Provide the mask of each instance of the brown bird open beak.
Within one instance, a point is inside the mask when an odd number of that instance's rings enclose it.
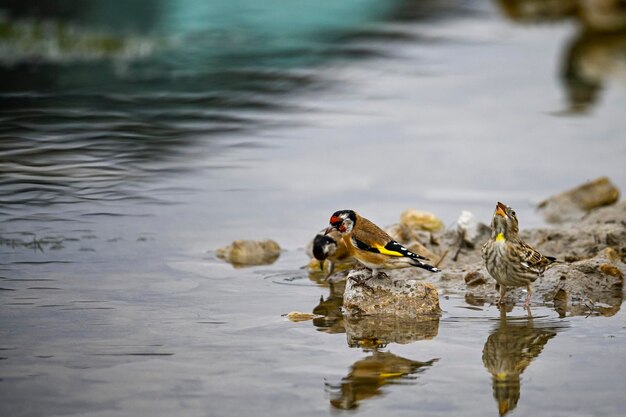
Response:
[[[496,209],[495,214],[500,216],[503,217],[507,217],[506,212],[506,205],[500,202],[498,202],[496,206]]]

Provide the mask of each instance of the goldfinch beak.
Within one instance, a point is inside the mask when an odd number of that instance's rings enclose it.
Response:
[[[496,208],[495,215],[498,215],[502,217],[507,217],[506,212],[506,207],[503,203],[499,202],[498,201]]]

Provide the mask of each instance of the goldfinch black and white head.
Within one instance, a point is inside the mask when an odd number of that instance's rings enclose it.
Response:
[[[324,270],[325,261],[328,264],[327,277],[333,273],[336,263],[346,264],[354,262],[353,261],[342,235],[339,231],[332,228],[327,228],[319,232],[313,239],[311,251],[314,258],[319,261],[320,269]]]
[[[339,231],[341,233],[350,233],[354,227],[357,219],[356,213],[352,210],[339,210],[334,213],[331,217],[329,222],[330,226],[327,230],[329,232],[334,229]]]
[[[316,235],[313,241],[313,246],[312,251],[314,258],[320,261],[323,261],[334,254],[337,249],[337,243],[334,238],[328,235],[320,233]]]
[[[492,229],[492,233],[494,237],[502,234],[507,239],[509,239],[517,237],[519,230],[519,223],[515,211],[510,207],[498,201],[494,212],[491,225]]]

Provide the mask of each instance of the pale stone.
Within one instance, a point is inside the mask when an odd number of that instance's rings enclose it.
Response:
[[[236,240],[230,245],[216,250],[216,256],[229,262],[236,266],[257,265],[271,264],[277,260],[280,255],[281,247],[274,241],[269,239],[267,240]]]
[[[437,216],[430,212],[413,209],[408,209],[401,214],[400,223],[410,228],[415,229],[424,230],[432,232],[442,230],[445,226],[444,224]]]
[[[478,242],[484,242],[491,232],[491,228],[483,223],[479,222],[475,215],[467,210],[463,210],[457,220],[457,231],[461,242],[472,249]]]
[[[613,204],[618,201],[620,193],[618,188],[613,185],[608,178],[602,177],[551,197],[539,203],[538,207],[542,212],[546,221],[550,223],[558,223],[578,220],[583,217],[585,213],[596,208]]]
[[[440,313],[439,301],[436,287],[432,284],[411,280],[393,280],[389,277],[383,278],[372,278],[371,271],[364,269],[351,271],[348,275],[343,301],[343,306],[349,316],[369,315],[385,315],[406,318],[415,318],[434,315]]]

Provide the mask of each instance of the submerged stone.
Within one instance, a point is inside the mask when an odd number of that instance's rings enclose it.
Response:
[[[312,320],[320,316],[318,316],[314,314],[301,312],[293,311],[285,315],[287,319],[293,322],[296,322]]]
[[[269,239],[267,240],[236,240],[230,245],[216,250],[216,256],[229,262],[236,266],[261,265],[270,264],[276,261],[280,255],[281,247],[274,241]]]

